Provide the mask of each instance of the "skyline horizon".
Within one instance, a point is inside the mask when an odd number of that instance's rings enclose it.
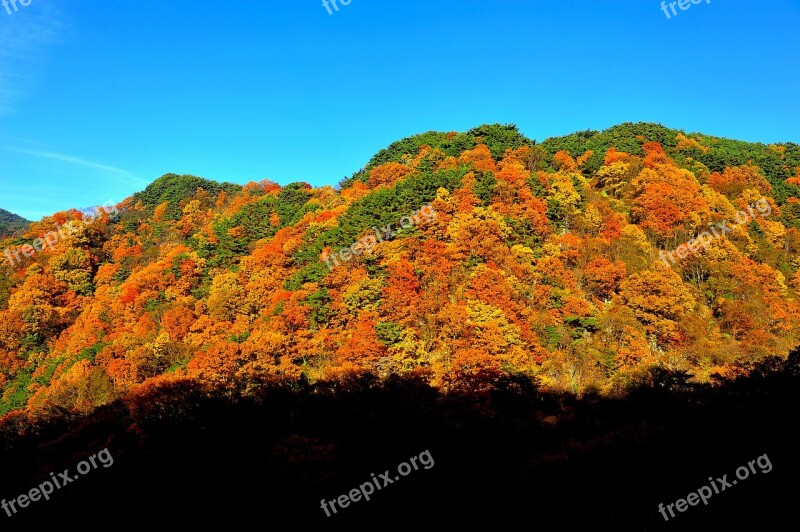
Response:
[[[243,186],[249,182],[258,182],[264,180],[272,181],[282,186],[295,182],[305,182],[316,188],[328,186],[337,188],[341,180],[349,177],[365,167],[372,156],[393,143],[409,137],[404,137],[393,140],[388,144],[376,149],[371,155],[367,157],[362,165],[333,183],[319,183],[315,185],[309,179],[296,179],[283,182],[274,179],[266,178],[237,180],[221,179],[214,176],[200,175],[179,171],[170,170],[160,173],[148,181],[140,188],[121,197],[116,203],[121,202],[144,189],[157,180],[166,175],[190,175],[211,181],[222,183],[226,182]],[[769,142],[761,140],[751,140],[709,133],[702,131],[693,131],[658,122],[651,122],[643,121],[628,121],[616,123],[603,128],[590,128],[574,130],[561,135],[548,136],[541,139],[530,137],[519,124],[511,123],[506,125],[514,125],[527,138],[537,144],[547,140],[562,137],[582,131],[592,131],[601,132],[628,123],[639,123],[654,124],[679,131],[688,135],[701,134],[711,137],[765,145],[798,144],[800,141],[791,140],[784,140]],[[45,213],[32,218],[1,204],[0,209],[22,217],[31,222],[35,222],[59,212],[72,210],[83,211],[97,207],[100,203],[94,204],[90,201],[84,206],[70,206],[50,212]],[[415,132],[411,137],[430,132],[448,132],[448,130],[439,129]],[[484,124],[477,124],[472,127],[477,127]],[[468,128],[460,132],[467,131],[473,128]],[[107,199],[103,204],[112,201]],[[0,146],[0,150],[6,147]]]
[[[515,123],[524,135],[540,140],[590,128],[600,130],[625,122],[652,122],[715,136],[764,143],[800,141],[799,72],[791,68],[791,58],[800,54],[800,42],[792,38],[800,21],[800,5],[790,0],[756,4],[738,1],[704,3],[667,20],[658,2],[576,0],[568,3],[514,0],[498,4],[477,0],[408,1],[401,3],[341,3],[331,15],[319,2],[201,3],[188,9],[184,2],[110,4],[97,0],[37,0],[1,18],[0,45],[0,205],[30,219],[85,203],[89,191],[99,199],[127,197],[169,171],[239,184],[266,179],[283,184],[303,179],[314,186],[336,185],[389,143],[429,130],[462,131],[486,123]]]

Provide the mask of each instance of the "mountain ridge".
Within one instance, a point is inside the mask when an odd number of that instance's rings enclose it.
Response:
[[[4,236],[12,234],[24,228],[30,221],[18,215],[4,209],[0,208],[0,236]]]
[[[795,143],[764,145],[686,133],[656,124],[626,123],[600,132],[586,131],[537,143],[526,138],[511,124],[483,125],[463,133],[428,132],[390,144],[337,188],[297,182],[282,186],[268,180],[239,185],[168,173],[119,204],[119,215],[105,215],[50,248],[33,253],[20,264],[0,268],[0,338],[1,412],[63,408],[87,411],[149,384],[187,378],[245,393],[259,382],[340,379],[351,373],[372,372],[379,376],[416,374],[440,390],[484,389],[505,375],[522,376],[548,388],[582,395],[592,390],[619,395],[658,368],[683,371],[701,383],[738,372],[750,361],[787,353],[800,342],[797,291],[800,286],[800,150]],[[404,216],[428,205],[437,216],[378,244],[370,253],[355,253],[355,244],[376,227],[396,227]],[[731,220],[749,208],[753,217],[671,265],[659,260],[659,253],[683,253],[706,228]],[[82,214],[73,209],[30,224],[25,234],[32,239]],[[322,257],[347,248],[354,255],[345,268],[329,268]],[[3,248],[24,245],[24,239],[5,239]]]

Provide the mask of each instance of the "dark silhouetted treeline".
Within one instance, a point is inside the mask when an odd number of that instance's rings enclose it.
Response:
[[[56,474],[108,446],[115,464],[95,470],[10,518],[0,512],[3,530],[23,530],[35,523],[76,525],[80,530],[107,530],[164,524],[185,527],[252,525],[261,529],[313,526],[377,531],[391,524],[446,527],[520,524],[525,530],[557,525],[569,530],[608,524],[620,530],[685,530],[752,523],[770,531],[782,518],[794,522],[800,446],[795,435],[800,411],[800,350],[785,360],[770,358],[755,365],[750,376],[714,385],[690,385],[684,375],[665,372],[653,373],[651,381],[621,400],[541,394],[529,381],[506,378],[490,393],[443,396],[427,385],[394,376],[382,382],[368,375],[322,384],[265,387],[249,399],[231,398],[185,381],[154,389],[135,398],[121,399],[82,418],[52,411],[47,421],[31,422],[20,416],[7,419],[0,435],[4,468],[0,495],[8,501]],[[659,503],[669,504],[708,483],[708,476],[734,478],[736,468],[767,453],[774,469],[768,474],[759,473],[666,523],[656,509]],[[328,518],[320,508],[320,499],[332,500],[383,472],[428,449],[435,467],[419,470]]]

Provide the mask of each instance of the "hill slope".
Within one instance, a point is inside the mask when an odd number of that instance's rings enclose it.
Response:
[[[745,372],[749,364],[770,355],[784,356],[800,342],[800,230],[800,151],[796,144],[763,145],[686,133],[653,124],[623,124],[602,132],[588,131],[535,143],[509,125],[484,125],[464,133],[430,132],[391,144],[337,189],[294,183],[283,187],[267,181],[240,186],[169,174],[119,205],[121,215],[94,221],[12,269],[5,264],[0,272],[0,412],[62,409],[87,411],[155,384],[186,379],[245,395],[265,383],[340,380],[359,374],[414,376],[445,392],[488,390],[505,377],[530,379],[545,388],[579,395],[595,390],[614,395],[651,378],[654,371],[682,372],[700,383]],[[39,238],[56,223],[81,216],[72,210],[32,224],[25,237]]]
[[[26,227],[31,222],[24,218],[8,211],[0,208],[0,237],[12,234]]]

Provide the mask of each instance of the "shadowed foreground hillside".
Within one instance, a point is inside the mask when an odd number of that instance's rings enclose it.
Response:
[[[0,521],[13,528],[36,523],[76,524],[85,530],[106,530],[117,522],[145,526],[151,522],[176,525],[274,523],[368,530],[386,521],[407,525],[504,524],[515,521],[532,526],[614,525],[620,530],[678,530],[751,524],[770,531],[781,518],[793,520],[800,447],[794,434],[800,409],[800,351],[786,360],[770,359],[756,365],[751,375],[715,386],[687,384],[684,374],[659,373],[624,400],[541,393],[522,380],[507,378],[487,393],[443,395],[419,380],[394,377],[380,382],[368,376],[312,385],[262,387],[251,399],[236,399],[187,381],[167,383],[131,399],[115,401],[86,417],[63,413],[31,426],[24,416],[9,417],[0,434],[4,468],[3,497],[9,499],[88,457],[107,446],[115,462],[108,468],[101,468],[57,491],[49,502],[39,501],[10,518],[0,514]],[[658,514],[657,504],[673,502],[708,483],[708,476],[734,478],[736,468],[767,453],[773,469],[756,474],[667,522]],[[329,518],[320,507],[320,498],[331,500],[427,449],[435,465],[414,472]]]

